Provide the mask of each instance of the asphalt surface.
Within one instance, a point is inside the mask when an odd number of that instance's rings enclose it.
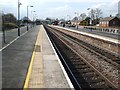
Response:
[[[17,29],[5,30],[5,43],[3,42],[4,40],[2,40],[2,47],[3,47],[7,44],[11,42],[13,40],[18,37],[18,29],[16,28]],[[25,26],[20,28],[20,33],[21,35],[27,31],[27,27]],[[30,29],[31,29],[31,28],[30,27]],[[2,33],[1,32],[1,34],[2,34]],[[3,39],[3,38],[2,37],[2,39]]]
[[[30,30],[24,35],[22,36],[9,46],[2,51],[2,87],[5,88],[23,88],[24,83],[29,65],[34,47],[36,40],[38,32],[40,27],[38,26],[35,27]],[[17,32],[13,32],[14,35]],[[23,32],[24,34],[24,31]],[[8,37],[9,39],[9,36]]]
[[[64,27],[66,28],[73,29],[71,30],[76,30],[89,33],[98,35],[108,37],[115,39],[120,39],[120,34],[116,34],[107,32],[103,32],[98,30],[93,30],[91,31],[90,29],[78,28],[78,29],[74,27],[69,27],[71,28],[67,27]]]

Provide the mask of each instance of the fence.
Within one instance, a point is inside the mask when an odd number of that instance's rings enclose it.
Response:
[[[106,32],[118,34],[120,33],[120,29],[111,28],[107,28],[97,27],[89,27],[91,26],[87,27],[87,26],[83,28],[94,30],[98,30],[104,32]]]

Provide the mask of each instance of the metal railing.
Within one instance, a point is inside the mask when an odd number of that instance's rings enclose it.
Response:
[[[24,27],[20,27],[20,36],[18,36],[18,28],[10,29],[4,29],[4,28],[3,26],[1,31],[0,32],[1,38],[0,42],[1,40],[1,45],[0,49],[4,47],[6,45],[10,43],[22,35],[27,32],[27,26],[23,26]],[[33,27],[34,26],[30,25],[28,27],[32,29]]]

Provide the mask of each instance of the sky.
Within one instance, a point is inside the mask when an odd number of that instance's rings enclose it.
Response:
[[[87,10],[88,8],[92,9],[99,8],[101,9],[103,13],[102,16],[105,17],[110,16],[110,14],[114,16],[115,15],[118,13],[118,1],[120,0],[98,0],[100,1],[96,0],[19,0],[22,4],[20,7],[20,16],[22,19],[25,15],[26,17],[27,7],[27,6],[32,5],[35,7],[29,7],[29,18],[33,19],[33,16],[39,19],[45,19],[47,17],[51,18],[55,18],[62,19],[60,18],[67,19],[71,19],[76,16],[75,12],[76,12],[80,15],[81,13],[85,13],[88,14],[89,10]],[[18,0],[2,0],[0,2],[0,10],[4,11],[4,13],[13,13],[17,18],[17,8]],[[32,12],[35,11],[37,12]]]

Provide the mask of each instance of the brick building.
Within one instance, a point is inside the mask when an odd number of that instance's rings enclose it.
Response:
[[[118,26],[116,27],[120,26],[120,19],[116,17],[105,17],[107,18],[100,19],[99,26],[106,27],[115,27]]]

